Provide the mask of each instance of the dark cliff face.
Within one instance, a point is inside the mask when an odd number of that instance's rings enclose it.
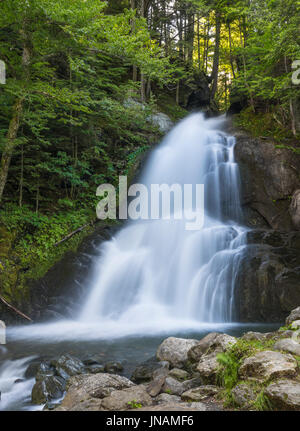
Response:
[[[253,229],[248,235],[248,244],[242,260],[236,286],[236,308],[238,320],[246,322],[278,322],[283,321],[285,315],[300,304],[300,232],[293,221],[293,214],[290,209],[293,195],[300,189],[300,157],[289,150],[276,148],[275,144],[268,140],[253,138],[243,132],[230,130],[236,137],[237,142],[235,150],[236,159],[240,167],[242,190],[242,202],[246,224]]]
[[[236,313],[238,320],[244,322],[283,322],[287,313],[300,304],[300,232],[280,233],[278,231],[262,230],[253,230],[248,233],[248,245],[241,260],[241,263],[236,285],[235,299]]]
[[[264,227],[282,231],[290,231],[295,230],[289,210],[293,194],[300,188],[300,156],[287,149],[280,149],[271,141],[249,137],[246,133],[238,131],[235,134],[237,141],[235,152],[237,161],[240,167],[242,188],[242,202],[247,224],[252,227]]]

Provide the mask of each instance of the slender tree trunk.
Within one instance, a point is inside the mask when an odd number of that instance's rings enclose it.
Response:
[[[9,168],[12,156],[16,145],[16,141],[20,125],[23,112],[24,96],[17,99],[13,107],[13,112],[6,138],[6,142],[3,150],[2,155],[0,166],[0,203],[1,203],[5,186],[6,185]],[[25,21],[23,28],[20,32],[21,37],[23,45],[22,61],[23,71],[25,83],[29,80],[29,67],[31,55],[28,41],[28,37],[25,29],[26,23]]]
[[[296,122],[296,118],[294,110],[294,105],[293,100],[290,96],[289,103],[289,107],[291,119],[291,129],[294,136],[298,135],[297,134]],[[290,72],[289,71],[288,62],[287,56],[285,55],[284,55],[284,60],[286,73]]]
[[[9,129],[6,138],[6,143],[2,155],[0,167],[0,203],[2,200],[3,194],[7,179],[9,167],[15,146],[21,118],[23,110],[23,98],[19,98],[16,102],[13,109],[13,114],[12,118],[10,122]]]
[[[236,78],[236,74],[235,74],[233,58],[232,51],[232,43],[231,26],[229,20],[228,23],[228,31],[229,39],[230,55],[230,62],[233,75],[234,80]]]
[[[215,97],[217,91],[218,85],[219,66],[220,52],[220,46],[221,24],[221,16],[219,11],[216,11],[215,15],[216,19],[216,24],[215,29],[216,33],[215,38],[215,50],[214,55],[213,68],[211,77],[212,79],[211,97],[212,101]]]
[[[24,148],[22,144],[21,151],[21,169],[19,187],[19,207],[22,207],[23,199],[23,191],[24,173]]]

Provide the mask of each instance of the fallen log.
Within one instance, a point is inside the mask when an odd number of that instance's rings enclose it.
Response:
[[[11,309],[16,313],[18,314],[25,319],[30,321],[32,322],[33,320],[29,317],[16,308],[10,304],[0,295],[0,299],[7,307]]]
[[[95,223],[91,222],[77,229],[69,234],[61,240],[54,244],[55,247],[68,240],[74,236],[76,234],[82,231],[93,224]]]

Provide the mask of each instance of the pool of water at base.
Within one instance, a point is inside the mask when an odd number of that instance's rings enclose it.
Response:
[[[126,377],[130,378],[137,365],[154,356],[159,345],[164,339],[170,336],[185,338],[201,339],[211,331],[222,332],[238,337],[249,331],[264,332],[270,332],[278,329],[281,324],[231,324],[213,328],[209,327],[200,331],[182,331],[152,335],[135,335],[112,340],[72,341],[56,341],[24,340],[20,341],[12,340],[8,337],[6,345],[0,346],[0,411],[42,410],[43,406],[33,405],[31,401],[31,391],[35,382],[35,378],[25,379],[25,372],[31,361],[36,360],[48,360],[67,353],[80,359],[84,359],[91,355],[96,354],[102,358],[103,362],[114,361],[121,362],[124,369],[120,374]]]

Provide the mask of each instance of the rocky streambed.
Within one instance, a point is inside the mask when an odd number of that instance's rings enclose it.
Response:
[[[286,326],[270,333],[247,332],[239,338],[219,332],[211,332],[200,340],[169,337],[160,344],[154,357],[147,360],[136,367],[130,378],[122,376],[122,365],[118,362],[110,362],[103,364],[101,356],[91,355],[81,360],[67,354],[51,361],[33,361],[26,371],[27,377],[35,377],[35,383],[32,390],[32,403],[44,405],[44,410],[68,411],[123,411],[127,410],[172,411],[189,410],[193,411],[242,410],[300,410],[300,306],[286,318]]]

